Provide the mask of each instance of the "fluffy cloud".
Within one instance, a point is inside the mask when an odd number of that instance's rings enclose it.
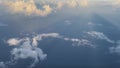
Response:
[[[0,6],[1,4],[6,6],[6,10],[7,8],[9,12],[12,13],[19,13],[17,14],[21,13],[30,16],[28,15],[42,16],[46,16],[50,14],[51,13],[53,12],[51,11],[57,11],[55,10],[60,9],[64,7],[65,6],[67,6],[71,8],[80,7],[78,6],[84,7],[88,6],[88,0],[65,0],[67,1],[60,0],[62,1],[52,0],[53,1],[46,0],[42,1],[44,0],[9,0],[11,1],[6,0],[4,1],[0,1]]]
[[[31,41],[28,39],[26,39],[20,47],[16,48],[15,48],[11,51],[11,55],[15,57],[12,59],[16,60],[23,59],[31,58],[35,61],[30,65],[30,67],[34,67],[36,63],[37,63],[41,60],[44,60],[47,56],[47,54],[44,54],[42,50],[43,49],[37,48],[39,47],[34,47],[31,45]]]
[[[105,40],[111,43],[114,43],[114,41],[110,39],[105,35],[103,33],[94,31],[89,31],[91,32],[87,32],[87,34],[97,39]]]
[[[51,14],[52,8],[48,5],[43,5],[42,9],[38,9],[34,1],[35,0],[25,0],[27,1],[21,0],[17,0],[15,1],[10,1],[4,2],[5,4],[9,9],[12,13],[23,13],[27,15],[34,15],[43,16],[47,16],[50,12]]]
[[[44,60],[47,56],[47,54],[44,54],[42,50],[42,49],[32,45],[31,43],[32,43],[31,39],[26,37],[26,38],[19,39],[13,38],[8,40],[7,42],[11,47],[12,45],[17,46],[13,48],[10,53],[11,53],[11,55],[12,57],[13,55],[12,60],[5,62],[1,63],[3,62],[0,63],[1,65],[0,66],[4,68],[4,63],[5,65],[5,66],[13,64],[12,65],[16,64],[13,62],[16,62],[21,59],[26,59],[30,58],[34,60],[34,62],[28,67],[34,67],[36,63],[37,63],[42,60]]]
[[[11,46],[17,45],[23,40],[19,40],[15,38],[11,38],[13,39],[10,39],[6,42]]]

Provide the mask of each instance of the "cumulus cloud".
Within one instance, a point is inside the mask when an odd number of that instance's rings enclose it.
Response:
[[[3,67],[5,66],[3,65],[7,66],[8,65],[12,65],[10,64],[14,65],[15,63],[13,62],[16,62],[21,59],[26,59],[30,58],[35,61],[28,67],[34,67],[36,63],[37,63],[42,60],[44,60],[47,56],[47,54],[44,54],[42,50],[42,49],[32,45],[31,43],[32,43],[31,39],[26,37],[26,38],[19,39],[19,40],[15,38],[9,39],[7,42],[10,46],[15,45],[13,46],[17,46],[15,47],[10,51],[12,58],[12,60],[6,62],[2,62],[0,63],[1,65],[0,66]]]
[[[29,16],[30,15],[42,16],[46,16],[52,13],[52,11],[57,11],[55,10],[60,9],[66,6],[67,6],[71,8],[80,7],[78,6],[84,7],[88,6],[88,0],[64,0],[66,1],[60,0],[62,1],[52,0],[53,1],[46,0],[42,1],[44,0],[7,0],[3,1],[0,1],[0,5],[3,4],[1,5],[5,5],[6,9],[9,9],[7,10],[11,13],[18,13],[16,14],[21,13]]]
[[[14,1],[6,1],[4,2],[5,4],[9,9],[12,13],[23,13],[27,15],[34,15],[43,16],[47,16],[50,12],[51,14],[52,8],[48,5],[44,5],[43,4],[42,9],[38,9],[34,1],[35,0],[24,0],[26,1],[22,0],[18,0]]]
[[[24,59],[31,58],[35,61],[30,65],[30,67],[34,67],[36,63],[37,63],[42,60],[44,60],[47,56],[47,54],[44,54],[42,50],[43,49],[37,48],[39,47],[34,47],[31,45],[31,41],[28,39],[26,39],[20,47],[16,48],[15,48],[11,51],[11,55],[15,57],[12,58],[15,60]]]
[[[113,43],[115,42],[107,37],[107,36],[100,32],[94,31],[89,31],[91,32],[87,32],[87,34],[97,39],[105,40],[111,43]]]

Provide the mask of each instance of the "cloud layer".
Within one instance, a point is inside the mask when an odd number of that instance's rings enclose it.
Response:
[[[39,41],[41,41],[45,38],[53,38],[63,40],[67,42],[71,42],[74,46],[89,46],[94,47],[94,45],[89,40],[85,39],[72,38],[66,37],[63,36],[58,33],[42,33],[44,34],[39,34],[32,37],[33,38],[28,37],[20,38],[11,38],[7,40],[7,43],[8,45],[13,47],[13,48],[10,52],[10,53],[12,57],[13,58],[9,61],[5,62],[1,61],[0,63],[0,67],[5,68],[6,68],[10,65],[14,65],[16,64],[18,60],[23,59],[23,60],[26,59],[30,58],[35,61],[29,66],[27,67],[34,67],[35,65],[36,64],[43,60],[47,57],[47,54],[44,54],[43,50],[42,49],[38,47],[39,43]]]
[[[10,52],[10,53],[12,57],[12,59],[11,60],[6,62],[2,61],[0,63],[0,67],[4,68],[8,68],[6,67],[10,65],[15,65],[18,61],[19,60],[23,59],[24,60],[30,58],[35,62],[32,62],[30,66],[27,67],[33,67],[38,63],[45,59],[46,57],[47,59],[47,53],[46,55],[40,47],[39,49],[39,45],[40,43],[38,42],[44,40],[44,38],[51,38],[55,39],[64,40],[66,42],[72,42],[70,43],[74,46],[84,46],[97,47],[94,45],[96,45],[91,39],[91,41],[85,38],[79,38],[81,39],[72,37],[66,37],[62,35],[61,35],[58,33],[45,33],[41,34],[38,34],[31,37],[15,38],[11,38],[7,40],[7,43],[8,45],[13,47],[13,48]],[[90,32],[86,32],[87,36],[92,38],[100,40],[104,40],[108,42],[113,44],[115,43],[119,44],[115,47],[111,47],[110,50],[113,53],[120,53],[120,45],[119,47],[120,42],[118,42],[120,41],[116,42],[107,37],[104,33],[95,31],[88,31]]]
[[[22,13],[27,15],[31,15],[44,16],[49,15],[47,14],[51,13],[52,9],[49,5],[44,5],[43,4],[42,9],[38,9],[34,1],[35,0],[26,0],[28,1],[21,0],[18,0],[14,1],[8,1],[3,3],[9,8],[9,10],[13,13]]]
[[[1,1],[0,4],[5,5],[6,9],[10,9],[8,11],[11,13],[20,14],[18,13],[22,14],[30,16],[30,15],[41,16],[46,16],[50,14],[51,13],[53,12],[51,11],[55,11],[64,7],[67,6],[71,8],[79,7],[80,6],[84,7],[88,6],[88,0],[65,0],[67,1],[60,0],[62,1],[52,0],[53,1],[46,0],[42,1],[44,0],[4,0],[6,1]]]

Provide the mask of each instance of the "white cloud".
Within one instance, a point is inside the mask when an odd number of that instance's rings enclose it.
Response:
[[[64,40],[67,41],[73,42],[73,46],[90,46],[94,47],[95,46],[91,43],[93,42],[88,41],[90,40],[84,39],[72,38],[66,38],[65,36]]]
[[[33,38],[33,43],[32,41],[33,46],[35,46],[39,43],[36,41],[41,41],[44,37],[47,38],[45,37],[49,38],[47,37],[57,38],[61,38],[61,36],[57,33],[50,33],[46,34],[41,34],[34,37]]]
[[[112,53],[116,53],[120,55],[120,40],[118,41],[117,42],[117,46],[110,47],[110,52]]]
[[[115,42],[107,37],[107,36],[100,32],[94,31],[89,31],[91,32],[87,32],[87,34],[97,39],[105,40],[111,43],[113,43]]]
[[[31,44],[32,42],[30,38],[24,38],[17,40],[19,39],[14,38],[10,39],[7,41],[10,46],[15,45],[13,46],[17,46],[13,48],[10,53],[12,54],[10,55],[14,57],[11,58],[13,59],[7,62],[3,62],[6,63],[6,67],[7,65],[11,65],[11,63],[14,64],[16,64],[12,62],[18,62],[16,61],[22,59],[26,59],[30,58],[34,60],[34,62],[28,67],[34,67],[36,63],[37,63],[42,60],[44,60],[47,56],[47,54],[44,54],[41,48],[39,48],[36,46],[34,46]]]
[[[7,42],[10,46],[14,46],[19,44],[22,40],[16,39],[17,38],[12,38],[7,41]]]
[[[23,59],[31,58],[35,61],[30,65],[30,67],[34,67],[36,63],[37,63],[42,60],[44,60],[47,56],[47,54],[44,54],[42,50],[43,49],[41,49],[37,47],[33,47],[31,44],[31,42],[28,38],[27,40],[23,42],[23,43],[20,47],[16,48],[15,48],[11,51],[11,55],[15,57],[12,59],[16,60]]]
[[[102,24],[90,22],[86,23],[91,26],[102,26]]]
[[[55,38],[66,41],[71,42],[73,42],[71,43],[75,46],[87,46],[85,45],[90,46],[94,47],[92,46],[94,46],[89,40],[85,39],[72,38],[66,37],[63,36],[58,33],[42,33],[44,34],[39,34],[35,36],[34,36],[31,38],[27,37],[21,38],[10,38],[7,42],[9,46],[16,46],[10,51],[12,58],[12,60],[6,62],[2,62],[5,64],[7,65],[5,66],[13,64],[11,65],[13,65],[17,63],[18,60],[23,59],[23,60],[26,59],[30,58],[34,60],[34,62],[28,67],[34,67],[36,63],[38,63],[40,61],[44,60],[47,56],[47,54],[44,54],[44,53],[41,48],[38,47],[38,42],[43,40],[45,38]],[[15,61],[16,63],[14,63]],[[2,67],[2,63],[1,64]]]
[[[37,46],[38,45],[38,41],[44,40],[42,39],[45,38],[57,38],[62,40],[69,41],[76,45],[81,46],[81,45],[84,46],[84,45],[93,46],[93,45],[89,40],[83,39],[73,38],[65,37],[61,35],[58,33],[50,33],[46,34],[40,34],[32,38],[33,42],[32,43],[33,46]]]
[[[86,45],[91,46],[95,46],[91,43],[93,42],[88,41],[90,40],[84,39],[73,38],[65,37],[63,36],[58,33],[46,33],[42,34],[39,34],[35,36],[32,38],[31,37],[31,42],[32,46],[38,46],[38,41],[41,41],[45,38],[56,38],[67,41],[71,42],[76,45],[81,46],[82,44],[82,46]],[[22,41],[22,43],[25,41],[27,41],[25,40],[30,38],[26,38],[20,39],[12,38],[7,41],[7,42],[10,46],[14,45],[13,46],[19,45]]]

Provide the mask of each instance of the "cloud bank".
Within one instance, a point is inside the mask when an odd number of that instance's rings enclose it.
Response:
[[[5,8],[8,9],[9,12],[15,14],[13,13],[18,14],[20,14],[18,13],[22,14],[30,16],[30,15],[41,16],[46,16],[52,13],[52,11],[56,11],[56,10],[64,8],[66,6],[67,6],[71,8],[75,8],[80,6],[84,7],[88,6],[88,0],[64,0],[66,1],[60,0],[62,1],[52,0],[53,1],[46,0],[42,1],[44,0],[6,0],[4,1],[0,1],[0,5],[5,5]]]
[[[12,13],[22,13],[28,15],[32,15],[43,16],[47,16],[50,12],[51,14],[52,8],[48,5],[44,5],[43,4],[42,9],[38,9],[34,1],[35,0],[26,0],[28,1],[21,0],[17,0],[15,1],[10,1],[4,2],[4,3]]]

